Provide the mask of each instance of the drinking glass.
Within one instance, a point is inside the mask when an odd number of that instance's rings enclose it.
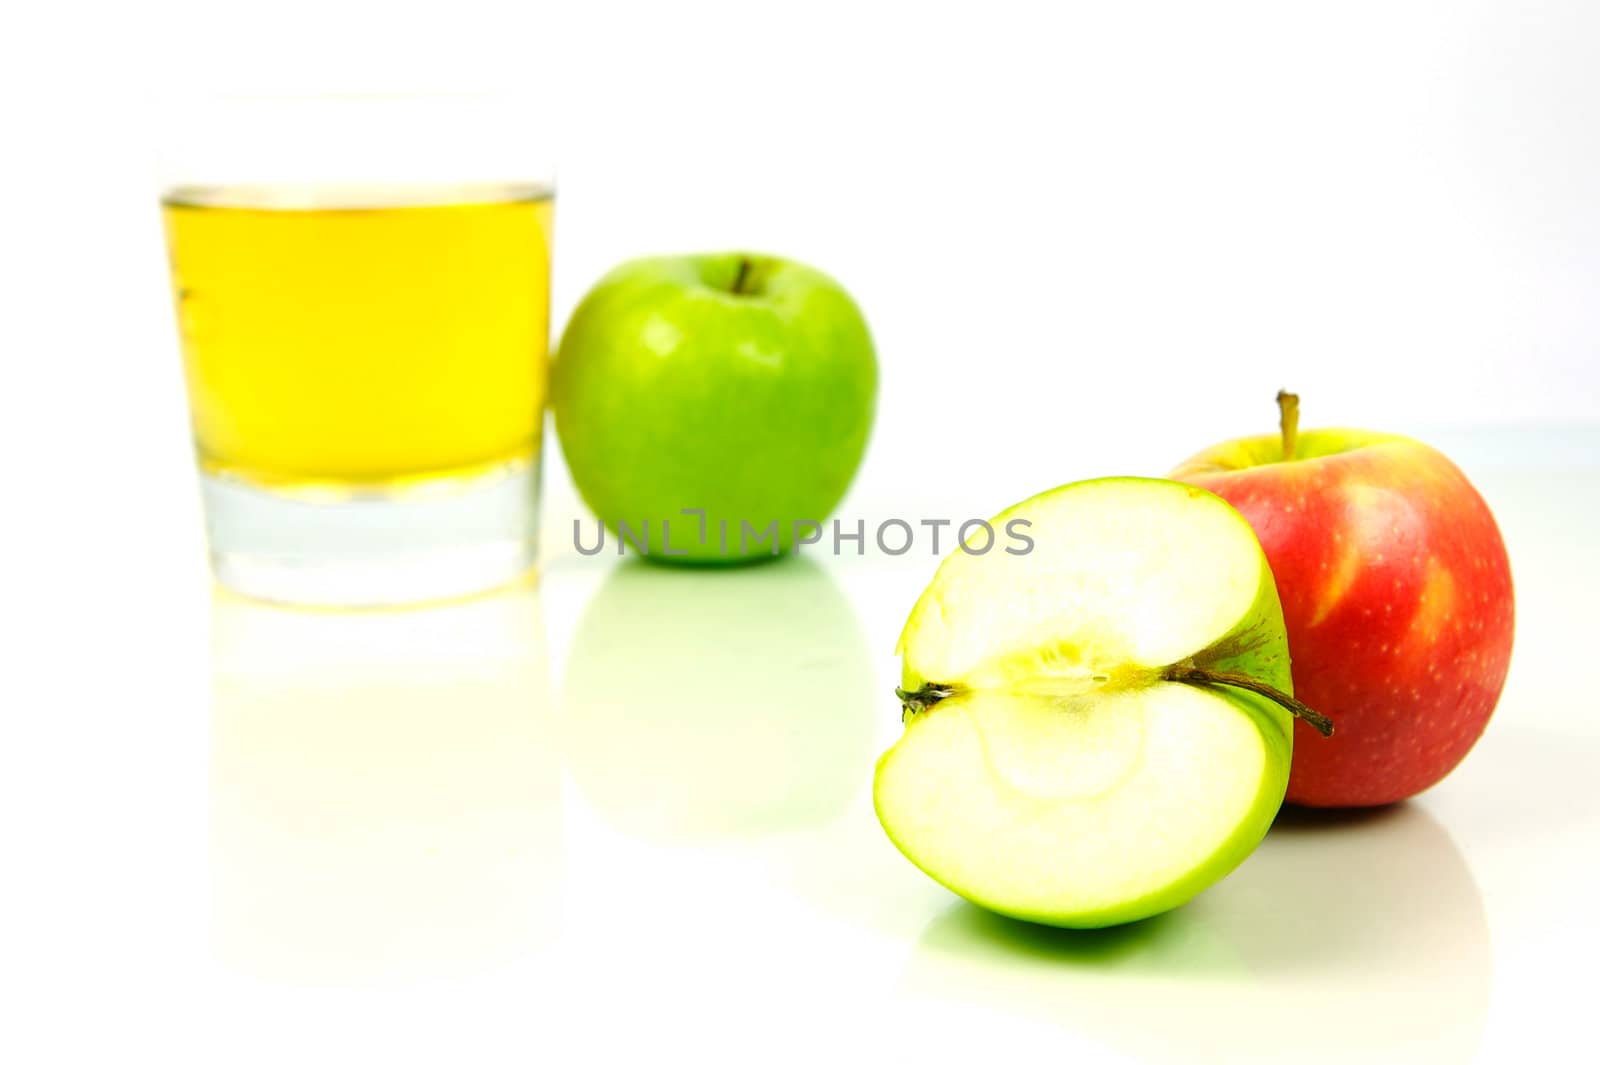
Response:
[[[526,106],[507,96],[460,95],[238,98],[195,102],[167,137],[161,201],[213,571],[222,583],[253,598],[312,605],[384,605],[458,596],[512,581],[535,567],[542,418],[546,391],[553,172]]]

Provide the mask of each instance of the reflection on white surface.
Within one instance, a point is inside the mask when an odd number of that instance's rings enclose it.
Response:
[[[1491,984],[1491,950],[1482,899],[1470,871],[1446,832],[1421,806],[1413,803],[1376,811],[1338,814],[1285,811],[1260,850],[1226,880],[1183,909],[1135,925],[1093,933],[1046,929],[995,916],[965,903],[954,905],[927,927],[906,976],[908,991],[963,1000],[1051,1024],[1140,1060],[1201,1061],[1279,1060],[1290,1049],[1294,1061],[1471,1061],[1481,1037]]]
[[[606,820],[627,833],[657,841],[700,841],[817,827],[839,816],[870,777],[881,700],[873,700],[874,673],[853,608],[823,569],[808,560],[797,558],[741,569],[674,569],[636,561],[617,565],[585,610],[574,637],[561,688],[569,768],[586,798]]]
[[[379,980],[477,965],[522,953],[552,934],[557,919],[560,825],[558,761],[550,738],[547,666],[539,598],[525,587],[450,605],[387,612],[302,612],[261,605],[219,592],[213,606],[211,827],[215,949],[227,963],[268,978],[305,982]]]

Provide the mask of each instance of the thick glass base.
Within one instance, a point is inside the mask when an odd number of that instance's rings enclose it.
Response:
[[[219,582],[248,597],[277,603],[329,607],[378,607],[459,597],[506,584],[529,572],[537,564],[538,462],[519,461],[485,472],[389,491],[278,490],[202,471],[201,478],[213,570]]]

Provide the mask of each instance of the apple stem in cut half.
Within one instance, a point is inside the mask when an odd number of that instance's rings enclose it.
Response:
[[[1282,461],[1294,461],[1297,439],[1299,412],[1299,396],[1295,393],[1280,389],[1276,397],[1280,414],[1280,429],[1282,445]]]
[[[1235,687],[1255,693],[1269,699],[1306,722],[1326,738],[1333,734],[1334,724],[1329,718],[1277,688],[1245,674],[1207,669],[1185,662],[1171,665],[1159,675],[1162,680],[1198,685],[1221,685]],[[913,692],[898,686],[894,691],[902,704],[902,716],[924,712],[943,700],[957,693],[958,689],[951,685],[925,683]]]
[[[1325,737],[1331,736],[1335,728],[1332,720],[1277,688],[1245,674],[1212,670],[1185,663],[1179,663],[1167,668],[1161,675],[1164,680],[1201,685],[1222,685],[1236,687],[1266,697],[1305,721]]]
[[[924,683],[920,688],[910,691],[898,686],[894,690],[902,705],[902,719],[925,711],[944,699],[956,694],[957,689],[953,686]]]

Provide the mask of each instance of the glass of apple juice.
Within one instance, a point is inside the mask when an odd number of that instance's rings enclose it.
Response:
[[[168,138],[162,209],[213,571],[220,582],[251,598],[328,607],[387,605],[459,596],[518,580],[536,563],[541,431],[546,390],[553,174],[526,113],[510,98],[474,96],[352,96],[220,100],[199,104]]]

